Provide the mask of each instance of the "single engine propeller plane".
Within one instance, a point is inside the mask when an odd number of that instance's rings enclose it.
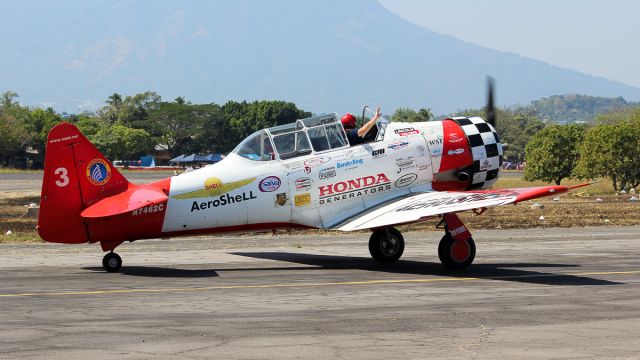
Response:
[[[331,114],[302,119],[290,124],[264,129],[248,136],[220,163],[145,185],[131,184],[72,124],[62,123],[54,127],[48,135],[38,227],[39,235],[47,242],[74,244],[99,242],[104,252],[103,265],[107,272],[117,272],[123,261],[113,250],[125,241],[206,233],[251,232],[293,228],[349,231],[370,229],[369,250],[373,259],[386,264],[398,260],[404,252],[404,237],[393,225],[412,223],[439,217],[445,233],[438,246],[439,258],[445,267],[457,269],[465,268],[473,262],[476,250],[473,238],[456,213],[471,210],[481,213],[488,207],[509,204],[568,191],[566,186],[551,186],[488,190],[498,178],[503,156],[503,148],[495,128],[492,85],[490,81],[486,121],[479,117],[456,117],[438,121],[403,123],[380,121],[365,136],[365,144],[350,146],[338,116]]]

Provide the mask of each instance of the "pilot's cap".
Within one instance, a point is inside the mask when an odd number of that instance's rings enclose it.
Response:
[[[355,116],[350,113],[347,113],[342,117],[341,122],[343,124],[344,128],[349,129],[355,128],[356,124],[356,120]]]

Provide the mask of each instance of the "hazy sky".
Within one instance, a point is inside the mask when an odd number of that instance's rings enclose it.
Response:
[[[507,51],[553,64],[640,87],[640,1],[635,0],[468,0],[378,0],[387,8],[405,19],[439,33],[450,35],[462,40],[498,50]]]

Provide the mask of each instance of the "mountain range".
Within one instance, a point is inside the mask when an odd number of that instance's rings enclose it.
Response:
[[[0,55],[0,91],[16,91],[22,104],[37,106],[50,106],[59,111],[77,112],[97,109],[113,92],[129,95],[148,90],[155,91],[168,101],[180,95],[195,103],[223,103],[229,100],[274,99],[292,101],[305,110],[317,113],[350,111],[357,112],[365,105],[381,105],[386,114],[399,107],[430,108],[435,114],[484,105],[486,74],[496,78],[498,105],[524,104],[536,99],[558,94],[582,94],[640,100],[640,88],[558,67],[513,54],[480,47],[415,25],[390,12],[375,0],[334,0],[312,1],[284,0],[183,0],[169,1],[75,0],[51,1],[23,0],[4,7],[0,31],[5,34]],[[482,19],[452,19],[452,26],[482,26]]]

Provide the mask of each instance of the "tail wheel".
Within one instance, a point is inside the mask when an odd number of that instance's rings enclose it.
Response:
[[[121,258],[118,254],[111,252],[105,255],[102,262],[104,269],[108,272],[115,272],[119,271],[122,265],[122,260]]]
[[[438,249],[438,253],[441,263],[446,267],[452,269],[465,269],[472,263],[475,257],[476,251],[475,243],[472,237],[465,241],[453,239],[448,232],[440,241]]]
[[[392,227],[386,229],[380,229],[373,232],[369,241],[369,251],[373,259],[379,262],[386,263],[391,263],[397,261],[402,256],[405,245],[403,235],[396,229]]]

